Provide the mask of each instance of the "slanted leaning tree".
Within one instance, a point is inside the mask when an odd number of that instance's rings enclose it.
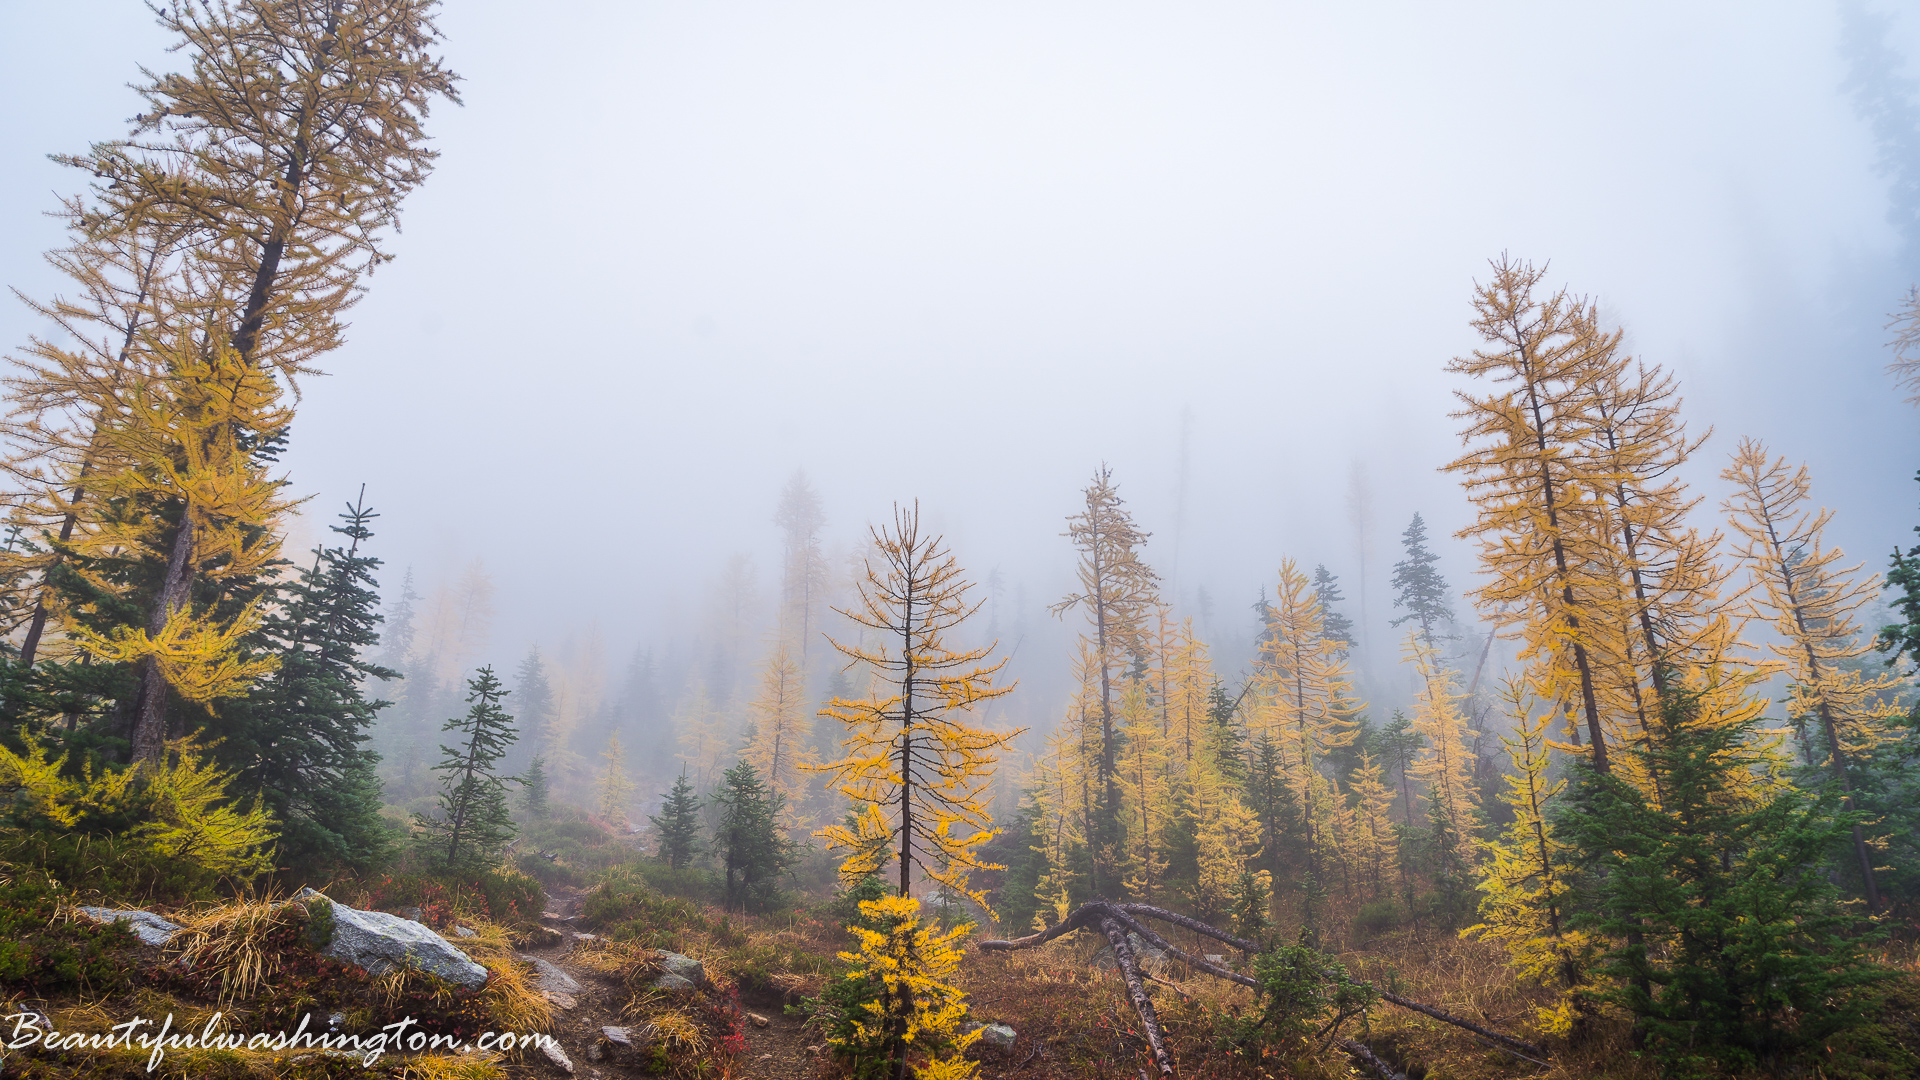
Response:
[[[99,143],[87,154],[66,160],[96,176],[92,210],[81,221],[96,236],[157,223],[186,232],[190,246],[170,291],[192,315],[164,314],[155,322],[191,339],[198,361],[215,371],[271,371],[292,379],[341,341],[340,315],[358,298],[362,277],[391,256],[382,247],[406,194],[425,179],[435,154],[425,148],[424,119],[434,98],[456,99],[453,76],[430,51],[439,41],[432,0],[333,0],[327,4],[241,0],[230,4],[177,3],[153,8],[190,63],[187,72],[152,75],[138,89],[149,105],[128,141]],[[143,666],[131,713],[135,759],[156,760],[165,744],[166,691],[186,688],[169,676],[168,660],[176,642],[197,636],[204,645],[233,627],[192,625],[189,604],[194,576],[219,565],[220,527],[254,523],[231,509],[222,486],[186,484],[173,497],[183,510],[144,544],[156,554],[160,580],[140,631],[149,642],[137,658],[129,635],[120,652]],[[231,457],[218,434],[200,439]],[[254,433],[236,417],[235,436]]]
[[[1817,720],[1826,764],[1853,811],[1858,766],[1902,734],[1890,721],[1901,711],[1886,694],[1898,683],[1891,673],[1869,678],[1842,665],[1871,651],[1871,638],[1862,641],[1855,613],[1879,593],[1875,576],[1858,577],[1861,566],[1837,567],[1842,551],[1824,544],[1823,533],[1832,511],[1810,512],[1802,507],[1812,486],[1806,467],[1790,470],[1783,457],[1769,461],[1765,446],[1744,439],[1722,477],[1737,486],[1727,504],[1734,526],[1747,541],[1739,554],[1762,589],[1753,614],[1770,619],[1782,640],[1770,647],[1787,665],[1792,678],[1790,708],[1795,716]],[[1864,830],[1856,818],[1851,827],[1856,859],[1869,909],[1878,909],[1880,901],[1873,860]]]

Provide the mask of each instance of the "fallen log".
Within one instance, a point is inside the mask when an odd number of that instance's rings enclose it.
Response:
[[[1011,951],[1036,947],[1081,928],[1099,929],[1114,946],[1116,967],[1122,972],[1163,1076],[1171,1076],[1171,1061],[1132,949],[1125,939],[1130,929],[1149,943],[1201,972],[1257,990],[1259,985],[1255,979],[1180,950],[1144,923],[1142,918],[1158,920],[1223,943],[1251,956],[1262,951],[1260,945],[1192,918],[1157,907],[1095,900],[1082,905],[1053,927],[1018,939],[980,941],[977,947],[983,951]],[[1535,1064],[1542,1064],[1548,1053],[1536,1045],[1375,986],[1383,1000],[1467,1031]],[[1386,1069],[1375,1057],[1366,1063],[1368,1068]],[[1343,1051],[1348,1043],[1365,1051],[1364,1045],[1350,1040],[1341,1040]],[[1395,1074],[1388,1069],[1381,1075],[1394,1080]]]
[[[1173,1078],[1174,1072],[1171,1056],[1165,1046],[1156,1011],[1145,989],[1131,945],[1127,940],[1126,929],[1119,919],[1103,912],[1097,923],[1114,949],[1116,967],[1123,975],[1131,1002],[1142,1023],[1143,1033],[1152,1053],[1160,1074],[1164,1078]]]

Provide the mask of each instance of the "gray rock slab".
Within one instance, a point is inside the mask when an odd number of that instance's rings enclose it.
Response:
[[[567,994],[571,995],[581,993],[582,986],[567,972],[546,960],[521,953],[520,959],[532,965],[535,970],[536,984],[542,991]]]
[[[330,904],[331,926],[322,954],[359,967],[377,975],[403,965],[431,974],[451,984],[472,988],[485,984],[488,970],[423,924],[388,913],[356,910],[309,891],[301,897],[318,897]]]
[[[81,907],[76,910],[101,923],[122,922],[128,923],[136,937],[143,943],[154,946],[164,945],[182,927],[156,914],[142,910],[114,909],[99,907]]]

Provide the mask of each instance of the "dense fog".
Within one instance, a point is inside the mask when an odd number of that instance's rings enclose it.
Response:
[[[1362,690],[1379,712],[1407,697],[1388,580],[1409,518],[1422,512],[1456,591],[1476,583],[1459,481],[1437,469],[1460,451],[1449,359],[1475,347],[1468,300],[1500,252],[1551,265],[1550,283],[1594,298],[1634,351],[1680,378],[1690,430],[1716,433],[1689,469],[1706,518],[1718,520],[1725,458],[1743,434],[1812,469],[1815,500],[1837,511],[1828,536],[1874,569],[1910,533],[1920,428],[1884,373],[1887,317],[1920,275],[1920,19],[1889,4],[1611,4],[1582,11],[1536,6],[971,4],[964,7],[467,3],[440,17],[465,101],[431,117],[439,160],[323,377],[306,379],[284,471],[308,503],[289,551],[304,549],[364,483],[390,611],[409,572],[443,678],[485,662],[510,672],[537,644],[583,724],[638,724],[637,767],[657,782],[674,768],[666,721],[696,683],[735,708],[752,693],[783,581],[777,504],[798,469],[818,494],[838,603],[870,527],[914,499],[969,571],[1020,687],[998,721],[1046,730],[1065,708],[1076,624],[1046,611],[1073,587],[1065,520],[1103,462],[1151,539],[1145,550],[1179,615],[1193,615],[1229,685],[1254,649],[1255,605],[1285,556],[1337,574],[1358,633]],[[9,223],[0,279],[30,298],[60,289],[39,253],[60,243],[60,223],[32,217],[86,179],[45,159],[121,134],[138,101],[121,87],[138,64],[165,65],[164,40],[131,0],[78,0],[0,10],[0,182]],[[47,331],[22,304],[0,306],[0,342]],[[817,690],[831,668],[817,639],[809,660]],[[650,657],[653,682],[634,690],[635,657]]]

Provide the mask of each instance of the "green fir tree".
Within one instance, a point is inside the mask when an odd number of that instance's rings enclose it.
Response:
[[[442,761],[434,769],[442,775],[439,814],[414,817],[420,847],[434,860],[458,871],[496,863],[516,833],[507,808],[506,784],[515,778],[499,775],[496,768],[515,740],[514,718],[499,707],[507,692],[488,665],[469,680],[468,711],[465,716],[447,720],[442,730],[461,733],[464,745],[442,746]]]
[[[1406,609],[1406,614],[1392,621],[1391,625],[1398,626],[1409,621],[1418,622],[1422,641],[1430,647],[1452,635],[1437,632],[1454,623],[1448,584],[1436,568],[1439,557],[1426,547],[1427,533],[1422,516],[1416,512],[1402,537],[1405,558],[1396,564],[1390,581],[1396,592],[1394,605]]]
[[[698,851],[700,827],[700,802],[684,767],[670,791],[663,796],[662,814],[648,817],[658,838],[657,858],[676,870],[687,868]]]
[[[729,908],[758,911],[768,909],[777,897],[778,876],[796,861],[794,846],[776,822],[785,801],[781,794],[767,787],[749,763],[742,760],[724,774],[721,786],[710,797],[720,808],[720,820],[712,848],[721,863],[725,879],[724,904]]]
[[[1660,797],[1657,805],[1635,786],[1576,759],[1555,832],[1569,843],[1587,885],[1569,924],[1619,942],[1598,970],[1614,981],[1596,995],[1629,1013],[1668,1075],[1727,1075],[1761,1067],[1776,1073],[1795,1071],[1800,1056],[1816,1054],[1834,1035],[1863,1022],[1871,986],[1888,975],[1867,958],[1875,937],[1865,920],[1842,906],[1825,860],[1849,834],[1853,821],[1834,790],[1812,793],[1783,784],[1747,788],[1735,777],[1778,769],[1752,739],[1753,722],[1717,723],[1698,715],[1698,702],[1676,691],[1665,704],[1649,744],[1622,744],[1620,753],[1636,759]]]

